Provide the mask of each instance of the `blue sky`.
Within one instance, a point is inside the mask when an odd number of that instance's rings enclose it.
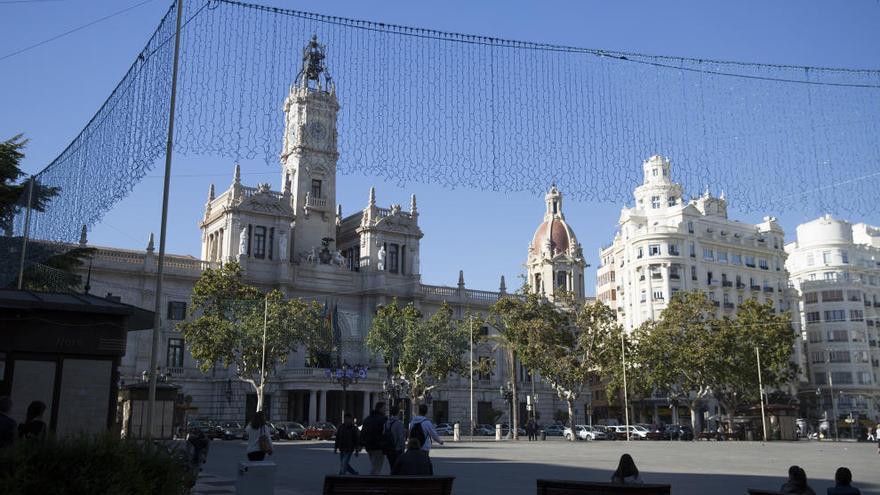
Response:
[[[410,2],[386,0],[291,1],[261,0],[265,4],[348,17],[489,36],[624,51],[753,62],[880,69],[880,4],[877,0],[825,1],[582,1]],[[0,62],[0,138],[23,132],[31,139],[24,169],[34,173],[46,165],[77,134],[114,87],[157,24],[170,1],[153,0],[126,13]],[[496,289],[502,273],[511,287],[517,285],[528,243],[543,214],[543,198],[529,194],[481,192],[469,189],[449,190],[414,183],[401,187],[368,177],[349,175],[339,177],[337,197],[346,215],[365,206],[369,185],[376,185],[379,204],[408,203],[409,194],[417,193],[423,232],[421,264],[425,283],[455,284],[460,268],[470,288]],[[0,3],[0,56],[134,4],[136,0],[60,0],[25,3]],[[213,157],[177,157],[174,164],[168,243],[169,252],[198,255],[200,239],[197,223],[203,211],[209,183],[214,182],[221,191],[231,180],[232,160]],[[142,249],[151,230],[158,232],[161,191],[160,163],[150,175],[91,232],[92,243]],[[611,240],[621,204],[566,202],[566,215],[584,248],[589,263],[596,265],[598,248]],[[277,187],[279,168],[260,162],[242,163],[243,180],[249,184],[268,181]],[[791,240],[795,225],[810,218],[794,211],[779,216]],[[761,215],[740,215],[733,204],[730,216],[745,221],[757,221]],[[595,269],[587,269],[587,291],[594,292]],[[850,220],[880,223],[880,214]]]

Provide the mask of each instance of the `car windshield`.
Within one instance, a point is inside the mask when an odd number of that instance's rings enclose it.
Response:
[[[236,423],[225,423],[224,426],[226,428],[241,428],[240,424]]]

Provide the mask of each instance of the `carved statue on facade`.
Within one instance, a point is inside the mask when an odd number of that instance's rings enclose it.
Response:
[[[307,262],[315,264],[317,264],[318,258],[317,248],[313,246],[307,257]]]
[[[240,233],[239,244],[239,256],[247,256],[247,248],[248,234],[246,226],[241,229]]]
[[[377,259],[378,261],[377,266],[379,271],[384,271],[385,269],[385,262],[386,254],[384,246],[381,246],[377,254]]]
[[[333,264],[334,264],[341,267],[344,266],[345,262],[345,257],[343,256],[341,251],[337,250],[336,250],[333,255]]]

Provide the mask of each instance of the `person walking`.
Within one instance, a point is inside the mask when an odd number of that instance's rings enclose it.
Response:
[[[420,404],[418,408],[418,415],[413,418],[409,426],[409,438],[418,440],[422,450],[429,454],[432,446],[432,442],[435,441],[441,445],[444,443],[437,433],[433,424],[426,416],[428,409],[427,404]]]
[[[28,406],[26,414],[26,421],[18,426],[19,439],[38,440],[45,438],[47,430],[46,423],[42,420],[42,416],[47,408],[46,404],[40,401],[33,401]]]
[[[526,428],[528,436],[528,441],[536,441],[537,439],[536,425],[534,419],[530,419],[527,424]]]
[[[11,445],[15,437],[16,427],[16,421],[9,417],[8,414],[12,407],[12,400],[7,396],[2,396],[0,399],[0,448],[6,447]]]
[[[385,424],[383,433],[382,446],[390,467],[392,471],[397,460],[404,452],[404,448],[406,444],[405,434],[403,422],[400,417],[400,411],[398,406],[391,406],[390,410],[390,414]]]
[[[268,427],[266,425],[265,416],[263,411],[257,411],[253,416],[251,421],[246,428],[246,432],[248,440],[247,449],[247,456],[250,461],[263,461],[266,455],[272,455],[273,451],[273,447]]]
[[[789,468],[788,475],[788,479],[781,487],[779,491],[786,494],[794,494],[815,495],[815,493],[811,487],[809,487],[805,471],[801,467],[794,465]]]
[[[635,464],[633,459],[630,454],[623,454],[621,457],[617,468],[611,477],[611,482],[617,484],[641,484],[642,481],[639,475],[639,471]]]
[[[369,457],[371,465],[370,475],[380,475],[384,465],[385,454],[383,451],[382,440],[385,424],[387,420],[386,411],[386,407],[384,402],[377,402],[373,410],[362,422],[362,427],[360,431],[360,440],[361,444],[366,451]]]
[[[400,456],[392,467],[391,475],[416,476],[433,476],[433,467],[428,453],[421,448],[418,439],[414,438],[410,438],[407,444],[407,451]]]
[[[847,467],[841,467],[836,470],[835,477],[835,486],[827,488],[827,495],[861,495],[860,489],[851,486],[852,478],[852,473]]]
[[[346,413],[343,419],[343,423],[337,432],[334,447],[334,454],[339,453],[340,461],[339,476],[348,473],[355,475],[359,474],[356,470],[351,467],[350,462],[352,455],[358,456],[360,449],[359,431],[353,422],[352,414]]]

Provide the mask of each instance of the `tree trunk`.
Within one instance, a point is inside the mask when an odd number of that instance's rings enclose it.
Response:
[[[692,430],[694,435],[694,440],[696,440],[698,433],[696,426],[696,421],[697,419],[696,414],[696,410],[698,403],[696,402],[689,402],[688,407],[690,411],[691,421]]]
[[[265,383],[261,383],[260,385],[256,386],[257,402],[256,407],[256,411],[262,411],[263,403],[263,394]]]
[[[572,433],[571,441],[577,441],[577,433],[575,429],[575,423],[574,425],[575,420],[574,415],[574,400],[569,398],[567,401],[569,421],[569,427]]]
[[[514,440],[518,440],[519,409],[518,398],[518,388],[516,368],[516,355],[514,350],[510,347],[509,352],[509,356],[511,372],[512,399],[511,406],[512,411],[511,418],[511,435]]]

